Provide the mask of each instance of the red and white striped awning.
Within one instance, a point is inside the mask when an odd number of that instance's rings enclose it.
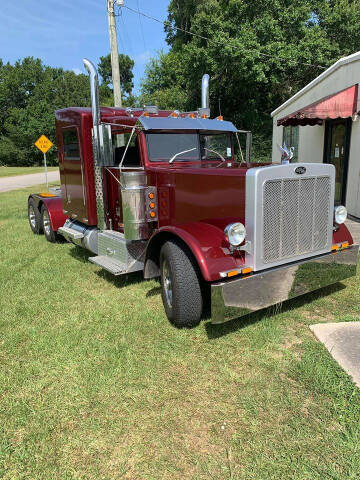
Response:
[[[323,98],[320,100],[314,103],[296,111],[276,121],[278,126],[294,126],[299,125],[303,126],[308,125],[321,125],[325,119],[350,118],[359,110],[359,85],[357,84],[346,89]]]

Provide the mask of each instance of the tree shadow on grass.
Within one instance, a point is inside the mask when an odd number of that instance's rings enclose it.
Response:
[[[213,324],[208,321],[205,325],[205,329],[209,339],[217,339],[247,327],[264,319],[272,317],[280,313],[288,313],[307,304],[309,304],[313,301],[327,296],[342,290],[347,287],[341,283],[337,283],[289,300],[284,302],[246,315],[226,322],[221,324]]]

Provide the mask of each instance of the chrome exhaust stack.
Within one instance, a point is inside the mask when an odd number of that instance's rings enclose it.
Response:
[[[89,60],[85,58],[83,61],[90,78],[91,103],[93,123],[92,134],[95,184],[97,215],[97,225],[99,229],[106,229],[105,213],[104,208],[103,175],[102,166],[113,166],[113,155],[111,131],[111,125],[101,125],[101,116],[99,98],[99,88],[98,73],[94,64]]]
[[[208,74],[204,74],[202,78],[201,102],[201,109],[199,109],[199,113],[200,115],[204,115],[208,118],[210,117],[210,113],[209,92],[209,85],[210,77]]]
[[[93,126],[96,127],[100,125],[100,115],[99,92],[99,88],[98,73],[96,68],[94,64],[89,60],[85,58],[83,61],[90,78],[90,82],[91,102],[93,122]]]

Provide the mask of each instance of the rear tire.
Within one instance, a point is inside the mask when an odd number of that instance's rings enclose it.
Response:
[[[58,241],[58,237],[57,233],[53,231],[48,211],[45,205],[43,205],[41,211],[41,219],[43,231],[45,236],[46,240],[52,243],[56,243]]]
[[[32,197],[28,201],[28,218],[30,227],[33,233],[38,235],[43,233],[41,215],[36,203]]]
[[[162,248],[160,254],[160,264],[162,295],[163,302],[167,317],[171,323],[180,328],[190,328],[198,325],[200,321],[203,309],[203,297],[201,285],[201,280],[197,265],[190,252],[179,242],[175,240],[170,240],[165,243]]]

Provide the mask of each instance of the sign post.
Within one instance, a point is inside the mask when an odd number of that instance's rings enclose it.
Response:
[[[47,151],[53,146],[53,143],[44,135],[43,135],[35,142],[35,146],[43,153],[44,157],[44,163],[45,173],[46,185],[48,189],[47,165],[46,156]]]

